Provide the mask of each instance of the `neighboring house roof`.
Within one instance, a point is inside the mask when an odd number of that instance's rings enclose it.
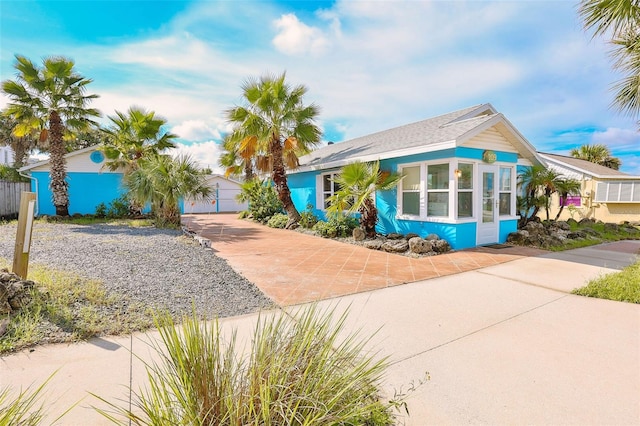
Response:
[[[640,176],[635,176],[585,160],[563,155],[539,152],[540,157],[548,164],[560,166],[581,174],[596,178],[607,179],[640,179]]]
[[[421,121],[323,147],[300,158],[300,171],[304,171],[341,166],[354,161],[372,161],[456,147],[481,132],[494,126],[513,144],[521,156],[535,163],[541,163],[534,148],[501,113],[497,112],[491,104],[483,104],[470,107]]]
[[[91,146],[78,150],[68,153],[63,157],[66,159],[80,155],[87,152],[93,151],[99,148],[101,146],[98,144]],[[50,161],[50,159],[46,159],[32,164],[27,165],[19,169],[19,172],[27,171],[41,166],[47,165]]]

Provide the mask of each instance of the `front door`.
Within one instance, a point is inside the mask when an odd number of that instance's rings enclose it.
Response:
[[[497,243],[499,234],[498,207],[497,187],[498,167],[482,165],[479,167],[480,187],[481,191],[478,202],[480,207],[476,210],[480,212],[477,227],[477,245],[481,245]]]

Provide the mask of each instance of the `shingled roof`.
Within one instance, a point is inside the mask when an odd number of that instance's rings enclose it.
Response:
[[[333,167],[339,167],[353,161],[371,161],[456,147],[469,138],[494,125],[500,123],[507,126],[520,142],[521,146],[528,152],[527,156],[532,159],[536,157],[536,152],[508,121],[489,104],[480,104],[424,120],[323,147],[300,158],[300,171]]]
[[[539,152],[539,154],[543,159],[571,168],[578,172],[595,177],[602,178],[638,178],[637,176],[633,176],[623,172],[584,160],[568,156]]]

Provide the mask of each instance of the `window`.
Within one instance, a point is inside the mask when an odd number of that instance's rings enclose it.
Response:
[[[511,195],[512,187],[512,168],[507,168],[501,167],[499,173],[499,215],[511,215],[512,213],[511,207],[512,193]]]
[[[338,173],[330,173],[322,175],[322,183],[323,205],[324,209],[328,209],[329,205],[328,199],[333,195],[340,189],[338,184],[334,180]]]
[[[405,176],[402,182],[402,213],[408,215],[420,216],[420,174],[420,166],[403,167],[402,172]]]
[[[427,216],[449,216],[449,163],[445,164],[436,164],[427,166]]]
[[[473,216],[473,164],[459,163],[458,168],[460,176],[456,179],[458,179],[457,211],[457,218],[467,218]]]
[[[626,181],[622,182],[597,182],[595,200],[597,202],[640,202],[640,181]]]

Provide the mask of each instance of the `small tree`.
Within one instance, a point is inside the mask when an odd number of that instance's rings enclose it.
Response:
[[[344,166],[334,180],[340,188],[329,200],[328,212],[332,214],[339,214],[344,211],[351,213],[360,212],[360,224],[365,232],[366,236],[370,238],[375,237],[375,229],[378,219],[377,209],[373,198],[376,191],[384,191],[393,189],[401,181],[402,176],[395,173],[380,171],[379,161],[367,163],[357,162]]]
[[[574,194],[579,194],[581,187],[581,183],[574,179],[561,178],[557,181],[556,185],[556,189],[559,196],[559,209],[554,219],[556,221],[558,220],[566,204],[567,199],[569,195]]]
[[[206,179],[206,175],[201,172],[192,159],[188,156],[180,156],[175,159],[167,155],[157,155],[142,160],[137,168],[125,176],[124,181],[130,197],[136,202],[142,205],[150,204],[155,217],[157,227],[174,226],[180,226],[180,210],[179,206],[180,200],[188,197],[197,200],[207,200],[210,196],[212,191]]]

